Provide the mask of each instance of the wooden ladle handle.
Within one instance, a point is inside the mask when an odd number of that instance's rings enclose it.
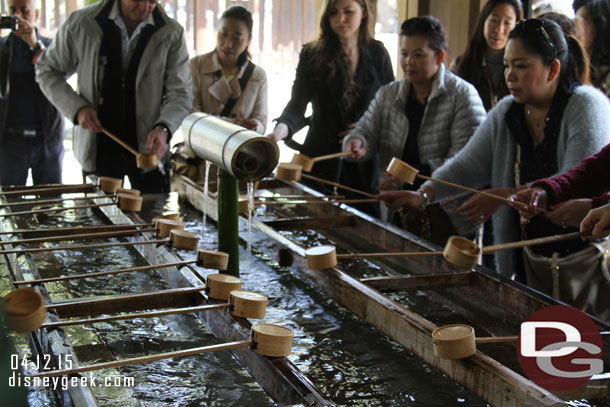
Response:
[[[137,157],[140,153],[137,151],[122,140],[104,128],[101,128],[102,132],[119,144],[130,152]]]
[[[493,199],[498,200],[505,202],[509,204],[514,204],[519,205],[538,212],[544,213],[548,213],[548,210],[532,206],[522,202],[516,201],[483,191],[461,185],[438,179],[433,178],[419,174],[415,175],[419,178],[429,181],[452,187],[458,189],[464,190],[473,193],[485,196]]]
[[[321,156],[315,157],[311,159],[313,162],[317,162],[330,159],[346,156],[350,155],[353,153],[350,151],[346,151],[344,152],[340,152]]]

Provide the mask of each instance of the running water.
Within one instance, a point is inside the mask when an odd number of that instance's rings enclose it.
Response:
[[[248,236],[247,249],[248,253],[251,253],[251,247],[252,235],[251,231],[252,225],[252,219],[254,208],[254,181],[250,178],[247,183],[247,188],[248,210]]]
[[[201,236],[202,242],[204,239],[205,231],[206,227],[207,209],[207,204],[209,185],[209,175],[211,162],[207,160],[205,162],[204,187],[203,194],[204,198],[203,203],[203,220],[201,232]]]

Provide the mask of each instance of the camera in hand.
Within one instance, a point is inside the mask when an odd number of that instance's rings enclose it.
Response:
[[[1,16],[0,19],[0,29],[7,29],[16,30],[18,27],[18,18],[14,16]]]

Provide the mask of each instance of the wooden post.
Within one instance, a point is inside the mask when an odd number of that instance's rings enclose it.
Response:
[[[208,8],[209,4],[209,0],[193,0],[194,25],[193,29],[194,37],[194,48],[197,55],[204,53],[205,44],[206,36],[206,23],[205,13]]]

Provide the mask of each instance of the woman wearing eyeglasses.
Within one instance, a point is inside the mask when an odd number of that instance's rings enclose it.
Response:
[[[583,45],[590,59],[591,69],[591,79],[592,83],[610,97],[610,41],[607,40],[610,36],[610,0],[575,0],[572,5],[576,15],[575,22],[583,27]]]
[[[522,8],[520,0],[488,0],[479,15],[473,34],[463,55],[454,60],[451,70],[459,76],[474,85],[480,96],[487,111],[491,109],[500,99],[508,94],[508,89],[504,80],[503,56],[509,33],[517,22],[522,16]]]
[[[192,111],[218,115],[240,126],[263,133],[266,127],[268,110],[267,91],[267,80],[265,71],[251,62],[248,47],[252,39],[253,20],[250,11],[243,6],[236,5],[226,8],[219,21],[215,51],[192,58],[190,62],[190,69],[193,82],[193,104]]]
[[[588,68],[584,52],[578,41],[570,37],[565,38],[558,24],[545,20],[532,19],[519,22],[510,33],[504,56],[505,78],[510,94],[496,105],[463,149],[454,157],[433,173],[432,177],[475,188],[491,184],[489,192],[506,198],[532,181],[566,171],[584,158],[599,150],[610,141],[610,101],[595,88],[581,84],[587,82]],[[466,219],[483,221],[492,216],[495,243],[502,243],[549,234],[562,229],[540,217],[539,221],[529,223],[521,235],[518,212],[504,204],[476,195],[466,201],[458,210]],[[461,191],[437,183],[425,182],[418,192],[406,191],[389,192],[380,196],[388,205],[414,207],[459,196]],[[496,253],[498,272],[505,276],[523,275],[524,266],[520,251],[504,250]],[[565,252],[579,249],[566,244]]]

